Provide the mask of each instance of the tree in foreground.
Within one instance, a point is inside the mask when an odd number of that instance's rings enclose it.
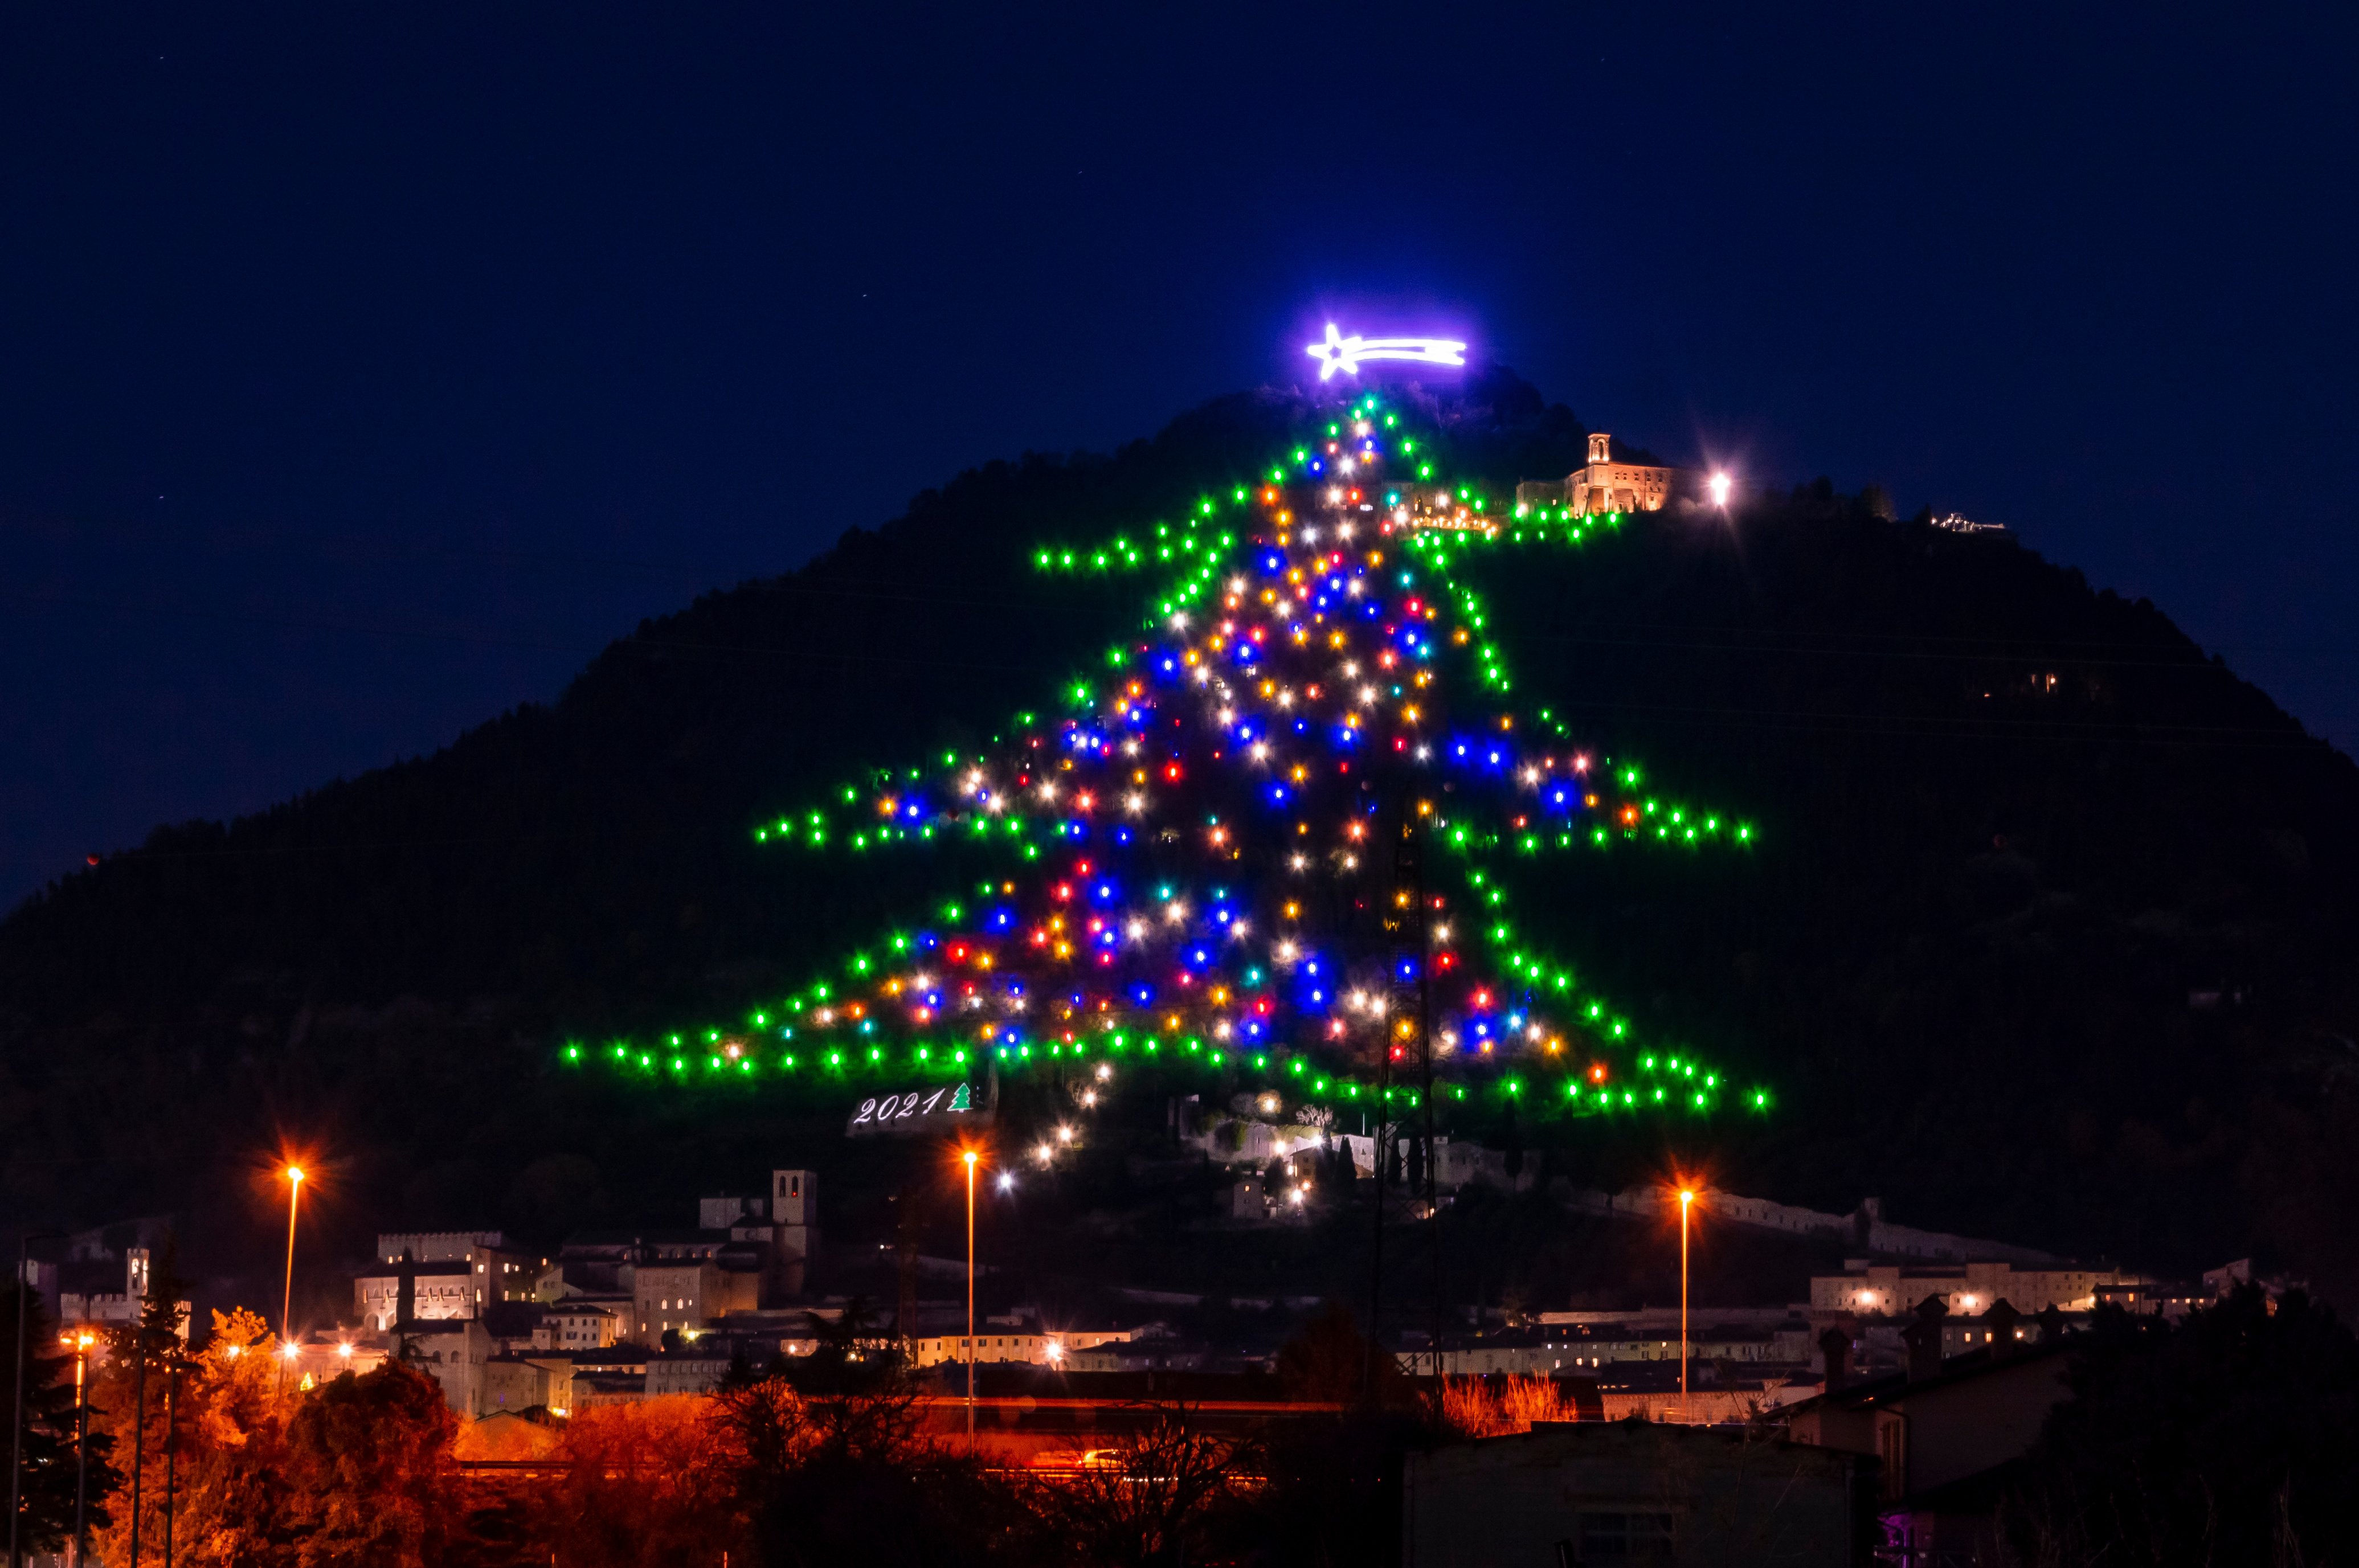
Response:
[[[77,1494],[77,1417],[72,1351],[60,1345],[58,1326],[38,1294],[16,1281],[0,1296],[0,1355],[5,1357],[5,1370],[0,1370],[0,1411],[16,1409],[15,1353],[20,1331],[27,1347],[18,1528],[20,1549],[27,1552],[60,1552],[71,1541],[75,1526]],[[120,1478],[112,1460],[114,1437],[93,1410],[87,1448],[87,1523],[95,1537],[112,1519],[107,1498]]]
[[[2069,1379],[2073,1397],[2051,1414],[2006,1515],[2012,1543],[2024,1562],[2040,1568],[2093,1562],[2171,1568],[2216,1563],[2320,1564],[2359,1562],[2359,1343],[2332,1312],[2297,1291],[2275,1301],[2249,1285],[2176,1325],[2107,1309],[2071,1355]]]

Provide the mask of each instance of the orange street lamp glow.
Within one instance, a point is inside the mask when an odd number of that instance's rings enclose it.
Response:
[[[1680,1206],[1680,1265],[1681,1269],[1680,1310],[1681,1340],[1680,1383],[1682,1420],[1688,1419],[1690,1346],[1689,1310],[1689,1246],[1690,1212],[1697,1195],[1693,1189],[1682,1187],[1679,1193]]]
[[[287,1346],[286,1355],[290,1360],[296,1352],[291,1335],[291,1282],[300,1190],[306,1174],[300,1166],[289,1163],[283,1173],[290,1186],[288,1225],[281,1325],[281,1340]]]

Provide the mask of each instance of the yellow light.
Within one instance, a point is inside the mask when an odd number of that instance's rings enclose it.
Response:
[[[289,1165],[284,1173],[289,1181],[299,1184],[305,1178],[305,1173],[300,1167]]]

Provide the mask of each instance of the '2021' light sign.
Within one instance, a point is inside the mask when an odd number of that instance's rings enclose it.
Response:
[[[972,1085],[963,1082],[890,1094],[864,1100],[847,1123],[847,1137],[934,1135],[951,1127],[966,1126],[991,1119],[990,1107],[975,1105]]]
[[[1328,324],[1324,340],[1307,346],[1307,353],[1321,363],[1320,378],[1323,382],[1341,373],[1356,375],[1363,362],[1397,361],[1463,367],[1466,343],[1461,341],[1424,338],[1368,338],[1356,334],[1343,336],[1333,323]]]

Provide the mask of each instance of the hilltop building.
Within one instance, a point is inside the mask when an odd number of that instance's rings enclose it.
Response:
[[[1659,511],[1686,489],[1690,471],[1670,467],[1617,461],[1611,457],[1609,435],[1598,431],[1588,436],[1588,463],[1560,481],[1527,481],[1517,484],[1516,498],[1518,505],[1564,506],[1578,514]]]

